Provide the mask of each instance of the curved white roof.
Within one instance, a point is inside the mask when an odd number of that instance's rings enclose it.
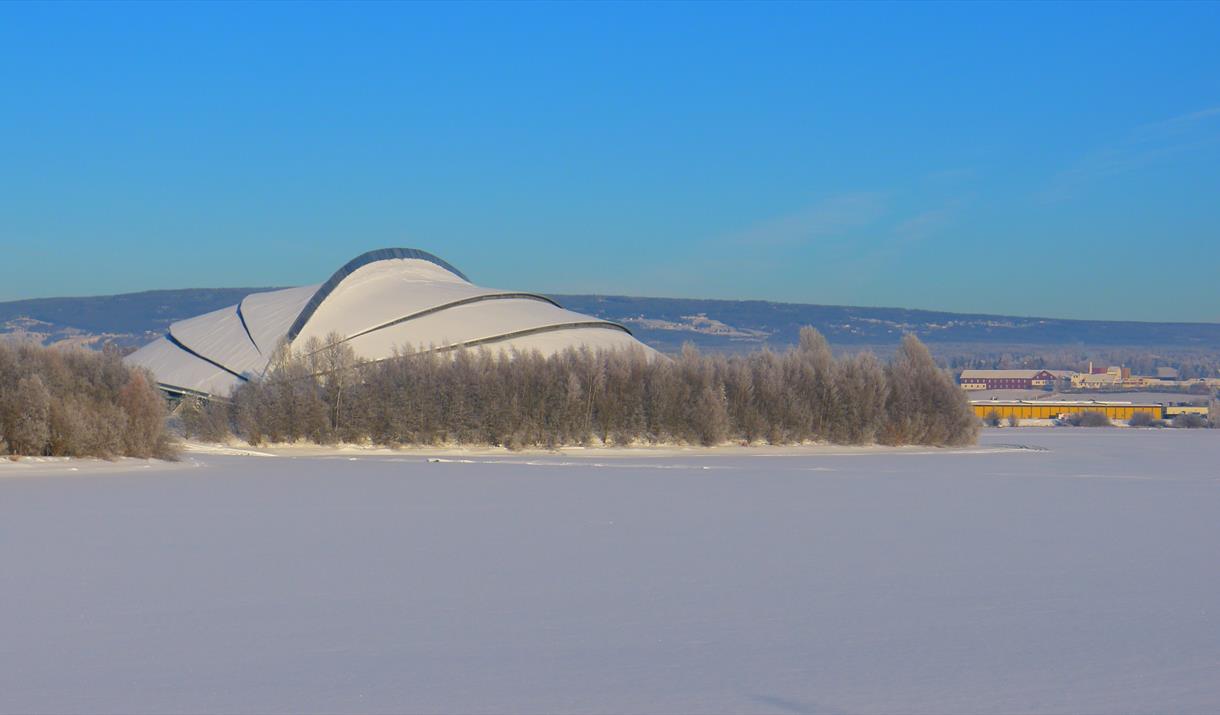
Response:
[[[272,352],[284,341],[296,346],[337,333],[366,361],[389,358],[396,349],[441,350],[481,346],[553,354],[569,347],[616,348],[637,347],[653,354],[622,325],[566,310],[542,295],[497,290],[473,285],[460,271],[439,258],[417,249],[392,248],[368,252],[350,261],[323,284],[252,294],[234,306],[171,324],[166,335],[127,357],[129,362],[152,370],[159,384],[172,391],[228,395],[239,383],[265,374]]]

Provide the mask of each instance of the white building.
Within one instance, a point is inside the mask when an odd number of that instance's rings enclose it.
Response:
[[[1126,386],[1131,377],[1129,369],[1116,366],[1108,367],[1105,372],[1096,372],[1090,363],[1089,372],[1078,374],[1071,379],[1072,387],[1082,389],[1097,389],[1121,387]]]
[[[447,351],[463,347],[532,351],[550,355],[570,347],[636,348],[655,353],[634,338],[625,326],[564,309],[552,300],[538,294],[497,290],[473,285],[461,272],[438,257],[416,249],[390,248],[368,252],[347,263],[322,284],[247,295],[239,304],[170,325],[167,334],[127,357],[129,363],[148,368],[166,391],[226,395],[243,382],[264,375],[273,352],[283,343],[302,345],[312,337],[323,339],[336,333],[364,360],[386,359],[399,349]]]

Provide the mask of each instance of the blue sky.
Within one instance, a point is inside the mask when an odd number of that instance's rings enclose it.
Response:
[[[540,291],[760,299],[1092,318],[1220,321],[1220,4],[364,4],[5,4],[0,15],[0,300],[177,287],[288,285],[320,282],[347,259],[371,247],[415,246],[441,255],[483,285]]]

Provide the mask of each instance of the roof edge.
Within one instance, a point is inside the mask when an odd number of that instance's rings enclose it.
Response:
[[[289,342],[293,341],[316,311],[345,278],[363,266],[384,260],[403,259],[415,259],[430,262],[446,270],[465,281],[471,282],[462,272],[444,260],[428,252],[413,248],[394,247],[372,250],[355,257],[339,269],[319,288],[306,304],[289,329],[286,337]]]

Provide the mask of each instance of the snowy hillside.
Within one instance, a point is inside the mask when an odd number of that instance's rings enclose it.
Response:
[[[1090,321],[965,314],[899,309],[776,303],[760,301],[707,300],[580,295],[554,295],[565,308],[627,325],[642,341],[664,351],[675,351],[686,341],[714,350],[745,351],[763,346],[782,347],[795,343],[801,326],[815,326],[836,346],[895,346],[904,333],[916,333],[925,343],[964,346],[1059,346],[1070,345],[1178,348],[1207,351],[1220,351],[1220,324]],[[169,323],[235,304],[255,288],[156,291],[101,297],[40,299],[0,303],[0,335],[23,336],[47,344],[67,341],[96,346],[110,341],[120,346],[140,346],[161,335]]]

